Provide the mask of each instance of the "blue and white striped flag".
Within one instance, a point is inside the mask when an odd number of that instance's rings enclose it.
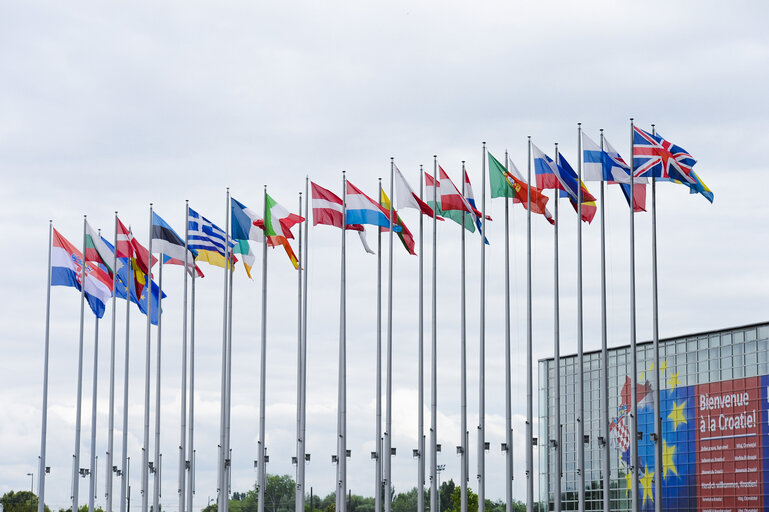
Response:
[[[225,266],[225,242],[226,234],[223,230],[207,219],[199,214],[191,208],[189,208],[188,223],[188,247],[192,250],[197,251],[196,261],[205,261],[210,264],[224,268]],[[230,254],[235,244],[230,238]]]

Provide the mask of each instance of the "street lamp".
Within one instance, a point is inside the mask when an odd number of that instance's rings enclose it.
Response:
[[[446,466],[445,464],[439,464],[436,466],[437,478],[437,486],[438,492],[437,496],[438,506],[439,511],[441,509],[441,505],[440,482],[440,478],[441,472],[445,470]]]
[[[31,477],[30,486],[30,511],[33,512],[34,505],[33,502],[33,498],[34,492],[33,488],[34,480],[34,472],[30,472],[32,473],[27,473],[26,475]]]

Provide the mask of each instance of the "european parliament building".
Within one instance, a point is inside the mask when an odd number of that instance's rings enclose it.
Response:
[[[637,343],[638,395],[638,502],[640,510],[655,510],[654,481],[662,478],[662,511],[769,511],[769,322],[660,340],[660,414],[662,422],[662,475],[654,475],[654,408],[652,388],[654,381],[653,342]],[[584,354],[584,405],[586,510],[603,510],[602,450],[606,442],[610,453],[610,510],[631,510],[632,482],[629,472],[629,396],[631,369],[631,351],[629,345],[608,350],[609,418],[612,423],[608,441],[601,429],[601,350]],[[578,506],[578,471],[576,418],[578,375],[577,355],[569,355],[560,360],[561,452],[561,501],[563,510],[576,510]],[[553,508],[556,459],[554,393],[555,363],[553,358],[539,360],[539,429],[537,446],[539,459],[539,499],[545,511]]]

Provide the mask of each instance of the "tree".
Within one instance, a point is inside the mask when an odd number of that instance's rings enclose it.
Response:
[[[440,512],[444,512],[449,509],[451,502],[451,497],[455,489],[459,489],[455,484],[451,478],[448,482],[443,482],[440,486],[438,495],[439,501],[439,507]]]
[[[39,501],[37,495],[29,491],[9,491],[0,498],[0,504],[2,504],[4,512],[33,512],[37,510]],[[50,512],[49,508],[45,505],[45,511]]]
[[[265,511],[270,512],[290,512],[294,509],[296,484],[293,479],[288,475],[279,476],[266,474],[266,486],[264,494],[265,500]]]
[[[454,486],[449,500],[450,504],[447,512],[461,512],[461,488]],[[468,486],[467,493],[467,508],[468,512],[478,512],[478,497]]]

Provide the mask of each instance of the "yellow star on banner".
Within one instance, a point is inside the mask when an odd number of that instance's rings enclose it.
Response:
[[[671,390],[675,389],[675,387],[681,384],[679,379],[678,376],[680,372],[675,372],[677,373],[672,374],[668,380],[668,385],[670,389]]]
[[[632,473],[629,471],[625,473],[626,487],[626,496],[627,496],[632,488],[632,481],[633,483]]]
[[[663,452],[662,456],[663,466],[663,478],[667,478],[667,475],[669,471],[673,472],[677,477],[678,475],[677,469],[674,463],[673,458],[675,453],[676,445],[669,446],[663,439]]]
[[[644,381],[645,379],[645,371],[641,371],[639,375],[639,379],[640,381]]]
[[[640,482],[643,488],[643,501],[642,503],[644,507],[648,496],[653,503],[652,483],[654,475],[654,472],[648,472],[648,466],[645,466],[645,471],[644,476],[640,478]]]
[[[654,362],[653,361],[650,365],[649,369],[650,371],[654,370],[655,366]]]
[[[660,364],[660,371],[664,371],[668,369],[668,365],[667,360],[663,360]]]
[[[673,405],[673,409],[668,417],[674,424],[674,431],[676,431],[678,426],[683,423],[684,424],[688,423],[684,414],[684,408],[686,405],[686,399],[678,406],[674,400]]]

